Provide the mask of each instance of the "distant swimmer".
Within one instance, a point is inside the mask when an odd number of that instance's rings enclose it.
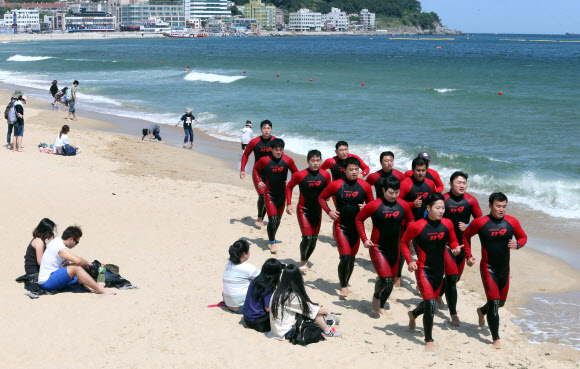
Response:
[[[471,217],[475,219],[483,216],[482,212],[477,199],[466,192],[468,174],[461,172],[454,172],[450,178],[450,191],[444,194],[445,204],[445,212],[444,217],[452,221],[457,239],[462,240],[463,231],[466,229]],[[451,318],[451,324],[457,327],[460,323],[456,310],[458,296],[456,284],[460,279],[464,270],[465,260],[465,253],[463,248],[456,256],[447,244],[445,259],[445,276],[438,302],[439,308],[443,307],[442,295],[445,294]]]
[[[435,183],[436,189],[435,187],[435,192],[442,193],[444,189],[444,185],[437,171],[433,169],[429,168],[430,162],[431,162],[431,158],[428,152],[421,152],[418,157],[422,158],[426,161],[427,165],[427,170],[426,177]],[[408,177],[412,177],[412,169],[404,173]]]
[[[258,188],[265,190],[264,196],[268,217],[267,231],[271,253],[275,254],[277,252],[276,239],[275,237],[284,211],[286,200],[286,183],[289,171],[293,173],[299,172],[292,158],[284,155],[284,148],[285,144],[282,139],[277,138],[272,140],[271,145],[271,151],[270,155],[263,157],[254,165],[253,172],[253,178]]]
[[[344,178],[344,162],[347,158],[351,157],[355,157],[359,161],[362,171],[357,177],[362,178],[369,173],[370,169],[357,155],[351,154],[349,152],[348,143],[344,141],[338,141],[335,146],[336,150],[335,149],[336,156],[325,160],[321,167],[322,170],[330,170],[332,177],[333,181]]]
[[[187,66],[185,66],[185,71],[188,72],[190,71],[190,68]]]
[[[164,143],[160,135],[160,125],[158,124],[153,124],[145,128],[143,128],[142,132],[143,136],[142,139],[143,141],[148,134],[149,136],[149,141],[151,141],[154,136],[160,143]]]
[[[472,255],[470,239],[478,233],[480,239],[482,256],[480,264],[480,272],[488,303],[477,309],[480,327],[484,325],[484,318],[487,314],[487,321],[492,335],[493,345],[497,349],[501,348],[499,333],[499,308],[504,306],[509,289],[510,267],[510,250],[518,250],[526,244],[527,236],[521,227],[519,221],[515,218],[506,214],[508,198],[501,192],[491,193],[489,200],[490,214],[476,219],[467,227],[463,234],[463,240],[468,266],[472,266],[476,260]]]
[[[401,189],[399,195],[400,198],[407,202],[411,209],[415,222],[425,217],[426,204],[424,201],[431,193],[435,192],[435,186],[434,182],[427,178],[425,178],[427,171],[427,162],[424,158],[417,157],[412,162],[412,176],[407,178],[401,182]],[[404,265],[404,260],[403,258],[399,264],[399,271],[395,283],[395,287],[399,287],[400,285],[401,272]]]
[[[296,212],[302,236],[302,240],[300,244],[300,270],[304,272],[309,271],[307,263],[314,250],[316,245],[321,223],[321,217],[322,209],[318,201],[318,198],[324,189],[332,182],[328,172],[319,170],[321,162],[321,153],[317,150],[310,150],[307,155],[308,168],[293,174],[291,179],[286,188],[287,213],[291,215],[294,210],[291,201],[293,188],[298,184],[300,192],[299,202],[296,208]]]
[[[372,189],[365,181],[359,178],[360,162],[356,157],[349,157],[342,161],[344,177],[336,180],[329,185],[321,194],[319,198],[320,205],[333,221],[333,235],[339,254],[340,261],[338,268],[338,273],[341,291],[339,296],[346,297],[349,295],[348,284],[354,268],[355,258],[359,248],[360,241],[359,234],[356,227],[355,219],[364,203],[369,203],[373,200]],[[331,211],[328,206],[327,200],[332,196],[337,210]]]
[[[268,156],[271,151],[271,142],[275,137],[271,135],[272,129],[272,124],[269,120],[265,120],[260,123],[261,132],[261,136],[252,139],[246,147],[242,155],[241,162],[240,179],[245,179],[245,168],[250,155],[253,151],[254,155],[254,165],[263,157]],[[264,196],[265,189],[257,187],[257,183],[254,179],[254,185],[259,197],[257,202],[258,214],[255,224],[259,227],[263,227],[263,219],[266,213],[266,210]],[[261,181],[264,181],[263,175],[260,172]]]
[[[452,222],[448,219],[443,218],[445,207],[443,195],[436,193],[429,195],[425,201],[428,214],[426,218],[422,218],[408,226],[402,238],[401,243],[404,256],[408,264],[409,271],[415,273],[418,288],[424,300],[413,310],[408,312],[409,318],[409,329],[414,331],[417,316],[423,315],[423,321],[425,336],[426,350],[433,350],[433,340],[432,336],[433,320],[436,309],[436,300],[441,289],[444,272],[446,242],[457,253],[461,247],[456,238]],[[417,261],[413,262],[409,248],[407,244],[414,239],[417,250]]]
[[[390,151],[385,151],[380,154],[380,159],[381,169],[369,175],[366,180],[370,185],[375,187],[375,198],[382,198],[382,184],[388,177],[392,176],[396,178],[401,182],[406,178],[403,173],[393,168],[394,162],[394,153]]]
[[[247,120],[245,126],[242,130],[241,140],[241,144],[242,152],[244,152],[247,146],[254,137],[254,134],[252,129],[252,125],[251,121]]]
[[[370,256],[378,278],[376,282],[372,303],[372,310],[381,315],[388,315],[384,309],[386,302],[392,291],[397,274],[401,251],[400,240],[402,233],[403,225],[412,223],[414,219],[409,205],[398,197],[400,189],[400,181],[392,175],[381,181],[381,192],[383,196],[367,204],[356,217],[356,223],[357,229],[364,246],[369,249]],[[371,217],[373,226],[371,238],[367,238],[363,221]]]

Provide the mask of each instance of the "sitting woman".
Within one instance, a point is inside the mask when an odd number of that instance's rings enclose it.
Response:
[[[282,275],[279,287],[275,291],[271,299],[270,306],[270,320],[271,330],[268,334],[268,337],[283,340],[290,337],[298,313],[309,319],[314,320],[321,329],[323,337],[341,337],[341,333],[334,328],[328,326],[326,318],[329,313],[329,310],[312,302],[306,292],[303,279],[301,272],[297,266],[291,264],[286,266]],[[335,322],[337,319],[331,316]]]
[[[56,227],[55,223],[47,218],[43,218],[33,232],[33,238],[28,246],[24,257],[25,263],[24,262],[25,272],[27,275],[38,274],[42,257],[46,248],[46,243],[55,237]]]
[[[272,295],[279,283],[281,273],[283,268],[282,264],[276,258],[269,258],[263,265],[260,274],[251,282],[247,291],[245,302],[242,311],[246,325],[251,328],[259,332],[270,332],[269,307]]]
[[[229,251],[230,257],[223,274],[223,296],[226,307],[230,310],[241,315],[244,304],[248,288],[252,280],[259,275],[260,271],[254,266],[247,261],[250,255],[248,242],[240,239],[230,246]]]
[[[61,130],[59,134],[56,136],[55,141],[53,146],[54,150],[54,154],[63,155],[63,149],[65,145],[73,146],[69,144],[69,139],[67,135],[69,133],[70,129],[68,125],[63,125]],[[79,148],[75,147],[78,153]]]

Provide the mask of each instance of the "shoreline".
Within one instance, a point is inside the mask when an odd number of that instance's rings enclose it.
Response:
[[[11,355],[6,360],[6,366],[37,368],[50,366],[75,367],[79,361],[71,362],[60,342],[65,337],[76,343],[76,352],[89,360],[99,360],[111,368],[171,366],[177,368],[235,365],[266,367],[286,356],[294,356],[297,366],[320,361],[319,367],[363,365],[373,367],[383,366],[385,353],[396,367],[428,368],[445,359],[461,367],[481,368],[514,365],[518,367],[573,368],[580,358],[580,353],[569,347],[546,343],[532,346],[513,323],[512,311],[526,292],[535,294],[540,287],[551,290],[575,287],[574,272],[562,262],[529,249],[512,256],[513,284],[506,309],[501,310],[501,331],[505,349],[498,351],[490,349],[489,332],[476,327],[475,307],[483,301],[483,292],[477,268],[467,268],[458,289],[462,328],[453,329],[447,324],[448,312],[444,309],[436,315],[434,332],[439,351],[414,356],[413,363],[409,363],[408,351],[422,350],[422,322],[417,332],[409,333],[405,326],[405,312],[419,301],[410,272],[404,271],[403,287],[394,291],[388,303],[394,317],[375,319],[368,317],[375,273],[366,250],[360,249],[352,282],[353,295],[347,300],[339,300],[336,294],[336,251],[333,246],[328,217],[324,217],[319,245],[313,257],[313,268],[305,277],[308,292],[314,300],[342,315],[341,329],[346,338],[309,346],[306,356],[303,348],[276,342],[240,326],[240,317],[217,308],[204,307],[219,300],[221,288],[221,272],[227,256],[227,245],[241,235],[252,242],[251,263],[259,267],[270,255],[265,244],[265,230],[251,226],[255,210],[255,194],[251,180],[240,181],[230,163],[198,152],[138,140],[138,136],[109,131],[115,123],[87,118],[82,110],[79,122],[71,122],[70,142],[84,149],[79,156],[69,158],[43,154],[37,152],[36,141],[53,139],[63,121],[60,114],[45,109],[45,101],[31,99],[25,112],[24,154],[0,151],[8,172],[19,180],[7,182],[7,191],[31,195],[9,200],[21,209],[10,222],[0,225],[10,246],[0,250],[8,264],[0,281],[11,303],[2,305],[0,313],[11,318],[0,342]],[[22,273],[22,255],[31,230],[39,218],[47,215],[57,221],[60,233],[70,222],[82,225],[85,237],[75,254],[119,264],[123,276],[143,288],[136,291],[121,291],[114,297],[101,297],[90,294],[61,294],[30,301],[13,279]],[[286,216],[279,232],[282,241],[278,258],[285,262],[296,262],[298,226],[294,217]],[[22,359],[30,349],[24,344],[33,332],[43,344],[35,350],[42,363]],[[38,330],[48,323],[42,317],[64,314],[68,323]],[[546,275],[539,275],[532,262],[541,258]],[[46,185],[37,186],[34,177],[48,178]],[[328,350],[334,352],[334,360],[328,361]],[[0,97],[6,99],[10,92],[2,91]],[[92,317],[92,324],[86,325],[86,317]],[[94,326],[99,327],[99,336],[94,334]],[[478,252],[478,242],[474,242],[474,252]]]

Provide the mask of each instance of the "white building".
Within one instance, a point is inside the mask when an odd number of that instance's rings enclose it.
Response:
[[[348,31],[349,27],[349,21],[346,12],[341,12],[340,8],[336,8],[332,7],[330,13],[326,14],[322,14],[322,22],[325,28],[330,30],[343,31]]]
[[[322,25],[322,17],[321,13],[313,12],[309,9],[304,8],[293,13],[289,13],[289,24],[288,29],[295,31],[321,31]]]
[[[375,30],[375,13],[371,13],[366,9],[362,9],[360,13],[360,20],[363,30],[370,31]]]
[[[4,19],[3,24],[5,28],[13,28],[15,23],[17,31],[21,32],[25,32],[40,31],[40,23],[39,12],[36,10],[25,10],[22,9],[18,10],[14,10],[11,12],[6,12],[4,15]]]
[[[94,13],[90,15],[84,14],[64,17],[63,29],[68,32],[98,32],[115,31],[116,20],[114,16],[110,16],[106,14],[98,14]]]
[[[185,9],[185,17],[188,21],[193,18],[198,18],[203,20],[207,19],[211,17],[218,18],[223,18],[231,16],[231,11],[227,9],[228,0],[183,0],[183,4]]]

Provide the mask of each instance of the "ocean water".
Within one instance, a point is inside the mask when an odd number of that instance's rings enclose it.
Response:
[[[258,123],[266,118],[273,122],[275,135],[284,139],[289,150],[303,154],[316,147],[327,157],[334,155],[334,143],[338,140],[348,140],[351,152],[358,154],[374,169],[379,169],[379,153],[389,149],[396,154],[396,168],[409,169],[413,157],[425,149],[432,155],[432,167],[439,171],[445,183],[454,170],[469,172],[469,192],[484,194],[499,190],[507,194],[510,201],[528,205],[532,210],[551,218],[578,224],[580,217],[580,117],[578,106],[580,99],[580,37],[545,35],[471,35],[450,37],[407,37],[392,39],[386,36],[129,40],[84,40],[41,42],[11,42],[0,45],[0,81],[25,87],[26,94],[49,100],[48,90],[51,80],[57,79],[61,88],[79,79],[79,112],[85,109],[164,124],[176,124],[186,107],[192,107],[207,134],[228,141],[239,142],[239,135],[246,119]],[[563,343],[578,349],[578,293],[547,298],[543,295],[532,297],[518,323],[523,330],[531,333],[531,341]],[[564,321],[571,314],[575,322]]]

